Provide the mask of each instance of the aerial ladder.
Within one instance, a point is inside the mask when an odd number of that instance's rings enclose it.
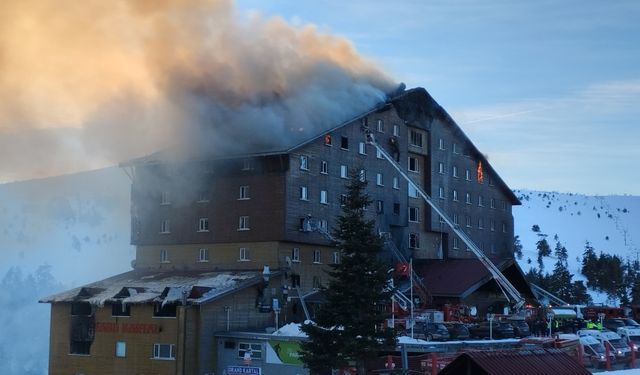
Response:
[[[410,185],[412,185],[429,206],[437,213],[452,230],[469,248],[490,273],[515,311],[519,311],[525,305],[525,300],[514,286],[508,280],[486,255],[478,248],[468,235],[455,224],[449,217],[418,184],[417,184],[403,171],[401,166],[390,156],[384,148],[378,145],[371,130],[366,127],[364,129],[367,143],[375,147],[380,154],[384,157]]]

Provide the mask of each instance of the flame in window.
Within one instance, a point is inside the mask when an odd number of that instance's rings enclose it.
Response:
[[[479,183],[483,183],[484,177],[482,166],[482,160],[478,161],[477,172],[477,180]]]

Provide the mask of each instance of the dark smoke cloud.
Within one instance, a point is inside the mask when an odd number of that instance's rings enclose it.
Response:
[[[320,33],[312,26],[293,27],[279,18],[265,18],[257,14],[240,15],[235,12],[233,2],[226,0],[103,1],[99,0],[22,0],[0,2],[0,181],[50,175],[102,166],[147,154],[179,144],[209,149],[232,144],[240,151],[260,145],[273,146],[301,136],[314,135],[375,105],[396,85],[371,62],[360,56],[346,39]]]

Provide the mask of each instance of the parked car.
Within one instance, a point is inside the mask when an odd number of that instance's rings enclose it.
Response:
[[[451,339],[456,340],[464,340],[469,339],[470,335],[469,331],[467,327],[464,323],[460,322],[448,322],[443,325],[448,329]]]
[[[443,323],[424,323],[423,328],[423,332],[424,336],[427,341],[436,340],[441,341],[445,341],[449,339],[450,335],[448,330]]]
[[[592,336],[587,335],[580,337],[580,343],[582,344],[584,361],[590,363],[591,366],[596,367],[604,367],[606,362],[606,357],[605,350],[604,346],[599,340]],[[610,352],[609,354],[609,358],[612,363],[615,362],[615,354]]]
[[[469,326],[469,330],[471,337],[484,338],[490,338],[490,328],[492,338],[496,339],[513,338],[514,336],[514,330],[511,324],[505,321],[492,321],[490,326],[490,321],[485,321],[470,327]]]
[[[509,320],[511,321],[507,321],[512,325],[514,332],[514,336],[519,338],[531,336],[531,331],[529,326],[526,321],[522,320]]]
[[[609,318],[603,320],[603,327],[610,330],[617,333],[617,329],[626,326],[625,322],[620,318]]]

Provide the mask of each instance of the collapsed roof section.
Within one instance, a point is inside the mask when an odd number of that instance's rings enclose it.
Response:
[[[208,272],[203,271],[163,272],[144,270],[134,270],[44,298],[38,302],[45,303],[60,303],[87,302],[93,305],[101,306],[112,303],[133,304],[159,303],[163,305],[167,304],[184,303],[194,305],[204,304],[251,286],[264,283],[262,271],[245,271],[241,272],[231,271]],[[278,271],[274,271],[270,276],[277,276]]]

